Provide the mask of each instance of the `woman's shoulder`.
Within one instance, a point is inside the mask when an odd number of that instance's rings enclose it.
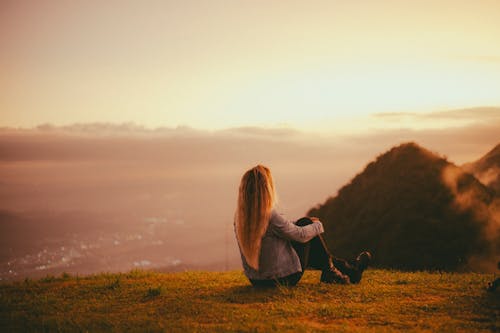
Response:
[[[284,216],[284,214],[280,212],[276,209],[274,209],[271,211],[270,220],[270,224],[278,224],[287,223],[287,221]]]
[[[277,217],[282,217],[282,213],[281,213],[275,208],[274,207],[271,211],[270,215],[270,219],[279,218]]]

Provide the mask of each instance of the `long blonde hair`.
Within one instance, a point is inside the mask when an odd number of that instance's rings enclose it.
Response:
[[[262,238],[268,227],[270,215],[276,199],[273,179],[269,168],[262,165],[258,165],[247,171],[243,176],[240,183],[237,207],[235,217],[236,234],[240,248],[249,266],[257,270],[259,267],[259,260]]]

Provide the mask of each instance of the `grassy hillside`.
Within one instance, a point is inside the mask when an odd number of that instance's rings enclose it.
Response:
[[[64,276],[0,284],[0,331],[161,331],[174,332],[197,331],[286,331],[302,332],[319,331],[396,331],[403,330],[430,331],[500,331],[500,291],[488,294],[484,288],[493,275],[466,273],[415,273],[380,270],[368,270],[361,284],[348,286],[319,284],[319,271],[307,271],[303,279],[296,288],[280,288],[272,290],[256,290],[251,287],[241,272],[188,272],[167,274],[137,271],[121,274],[106,274],[84,277]]]

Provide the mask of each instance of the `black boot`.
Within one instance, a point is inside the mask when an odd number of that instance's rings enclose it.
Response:
[[[488,283],[487,291],[492,292],[494,292],[500,285],[500,278],[498,278],[492,282]]]
[[[329,265],[325,268],[322,271],[320,281],[326,283],[328,283],[349,284],[349,277],[341,273],[333,264],[332,260],[330,258],[329,263]]]
[[[345,260],[338,258],[333,258],[333,263],[341,272],[349,277],[350,282],[356,284],[360,282],[364,271],[368,266],[371,260],[371,254],[366,251],[361,253],[360,253],[356,259],[349,262]]]
[[[360,253],[356,259],[357,268],[360,270],[365,270],[368,266],[371,261],[372,257],[371,253],[367,251],[363,251],[365,252]]]

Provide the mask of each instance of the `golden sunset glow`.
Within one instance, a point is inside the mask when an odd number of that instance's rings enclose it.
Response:
[[[500,328],[495,294],[500,256],[500,0],[0,0],[0,322],[4,331],[124,331],[137,327],[147,331],[356,331],[373,330],[476,331]]]
[[[242,126],[284,126],[308,130],[357,127],[366,128],[372,114],[392,112],[426,113],[454,109],[500,105],[500,3],[496,1],[200,1],[115,1],[95,2],[34,1],[30,2],[8,2],[0,5],[0,71],[0,121],[2,125],[28,127],[42,123],[67,124],[83,122],[133,122],[151,127],[184,125],[210,130]],[[427,126],[412,121],[411,126]]]

